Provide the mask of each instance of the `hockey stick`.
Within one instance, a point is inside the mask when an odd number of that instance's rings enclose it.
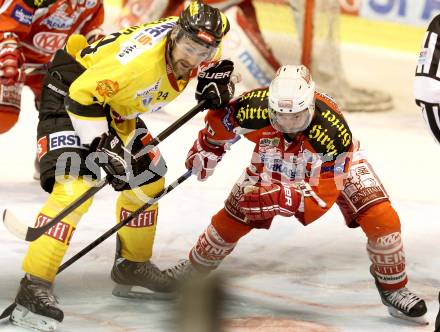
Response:
[[[181,176],[171,184],[162,190],[159,195],[148,202],[141,207],[124,220],[110,229],[79,252],[73,256],[59,267],[57,274],[58,274],[75,262],[108,238],[110,236],[116,232],[126,224],[136,217],[146,209],[154,204],[161,198],[167,194],[180,184],[190,177],[192,173],[189,169],[188,171]],[[14,302],[5,309],[0,316],[0,320],[10,316],[15,308],[17,303]],[[237,138],[229,144],[233,144],[239,140],[241,136],[237,136]]]
[[[135,211],[131,214],[124,220],[117,224],[111,228],[80,251],[60,266],[56,274],[58,274],[97,246],[128,223],[139,216],[143,211],[147,209],[153,205],[170,192],[176,187],[190,177],[192,173],[191,170],[190,169],[173,182],[162,190],[156,197],[150,200]]]
[[[56,274],[58,274],[82,257],[109,237],[116,232],[121,228],[132,220],[137,217],[146,209],[152,206],[164,196],[170,192],[176,187],[190,177],[192,173],[191,170],[189,170],[172,183],[161,191],[156,197],[150,200],[134,212],[124,220],[119,223],[111,228],[72,257],[60,266]],[[0,320],[10,316],[15,308],[17,304],[14,302],[5,309],[0,316]]]
[[[43,226],[39,227],[31,227],[26,225],[12,214],[9,210],[5,209],[3,213],[3,223],[10,233],[23,240],[28,241],[33,241],[37,239],[41,236],[48,230],[80,206],[104,187],[107,185],[109,180],[106,176],[106,178],[98,182],[97,185],[89,189],[63,210],[49,222]],[[203,100],[164,130],[147,144],[144,148],[135,155],[135,158],[145,154],[156,146],[201,111],[204,110],[205,100]]]
[[[146,209],[150,207],[156,203],[160,199],[167,194],[180,184],[186,180],[192,175],[192,171],[189,170],[182,175],[172,183],[165,188],[154,198],[149,201],[139,208],[128,217],[107,231],[98,238],[84,248],[79,252],[73,256],[59,267],[57,274],[65,269],[105,240],[121,228],[139,215]],[[230,146],[240,140],[240,136],[237,136],[233,141],[227,144]]]
[[[17,237],[26,241],[33,241],[37,239],[53,226],[64,218],[80,206],[86,201],[93,196],[99,191],[106,185],[108,184],[108,179],[107,177],[98,182],[97,185],[92,187],[86,191],[79,197],[54,217],[51,221],[44,225],[40,227],[32,227],[28,226],[21,221],[7,209],[4,210],[3,215],[3,222],[8,231]]]

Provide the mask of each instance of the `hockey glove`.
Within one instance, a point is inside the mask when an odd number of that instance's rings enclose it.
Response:
[[[192,170],[193,174],[197,175],[197,179],[200,181],[205,181],[208,177],[212,175],[216,166],[218,162],[220,162],[225,152],[224,145],[215,145],[210,143],[206,141],[206,137],[202,129],[199,133],[198,137],[189,151],[186,160],[185,165],[188,170]]]
[[[226,106],[234,94],[235,86],[231,80],[231,76],[234,69],[234,65],[232,61],[228,60],[222,60],[205,70],[201,71],[198,75],[198,81],[195,96],[197,101],[206,100],[206,107],[216,109]]]
[[[100,165],[109,176],[109,182],[116,191],[120,191],[128,189],[128,185],[133,173],[132,168],[134,158],[132,156],[129,150],[127,150],[118,136],[108,133],[110,134],[103,134],[96,150],[99,153],[103,153],[107,157],[105,162],[100,163]]]
[[[25,78],[24,73],[23,64],[24,66],[25,59],[18,41],[18,37],[13,33],[5,32],[0,34],[0,83],[4,85],[9,86],[13,85],[17,83],[23,83]]]
[[[259,184],[256,186],[249,186],[244,188],[244,194],[240,199],[239,204],[246,216],[246,220],[257,221],[269,220],[278,215],[289,217],[294,215],[300,203],[300,195],[296,192],[294,187],[281,184],[277,184],[263,185]]]
[[[250,186],[244,188],[244,194],[241,198],[239,204],[246,216],[246,219],[252,221],[267,220],[279,215],[287,217],[294,216],[297,211],[304,214],[305,198],[312,198],[320,208],[324,208],[328,205],[316,194],[308,183],[302,181],[296,183],[292,186],[281,184],[277,184]]]

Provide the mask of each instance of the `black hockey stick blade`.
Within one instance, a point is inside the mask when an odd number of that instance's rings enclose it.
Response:
[[[28,241],[33,241],[37,239],[41,236],[52,227],[93,196],[100,190],[108,184],[108,179],[106,178],[97,183],[97,185],[92,187],[85,192],[46,224],[40,227],[32,227],[28,226],[21,221],[13,215],[10,211],[6,209],[3,213],[3,222],[8,231],[17,237],[23,240]]]
[[[43,226],[39,227],[31,227],[22,222],[6,209],[3,214],[3,222],[6,228],[16,237],[26,241],[34,241],[77,208],[100,190],[109,182],[107,177],[106,179],[102,180],[95,186],[91,188],[81,195],[78,199],[73,202],[63,210],[49,222]],[[202,100],[186,113],[165,129],[156,137],[149,141],[146,146],[139,151],[135,156],[142,156],[156,146],[197,114],[205,109],[206,100]]]
[[[0,316],[0,320],[1,320],[10,316],[15,308],[16,307],[16,303],[14,302],[5,309]]]

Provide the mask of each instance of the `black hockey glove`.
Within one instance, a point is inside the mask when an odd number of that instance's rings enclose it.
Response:
[[[215,109],[225,107],[233,96],[235,89],[234,83],[231,80],[232,73],[234,69],[234,63],[229,60],[220,60],[211,67],[198,73],[198,82],[195,95],[197,101],[206,100],[206,107]]]
[[[110,181],[109,182],[116,191],[121,191],[129,188],[129,182],[132,177],[133,172],[132,169],[134,164],[133,161],[134,159],[131,153],[123,144],[119,137],[110,133],[108,134],[103,134],[96,150],[99,153],[104,153],[107,157],[107,162],[99,164],[109,176]]]

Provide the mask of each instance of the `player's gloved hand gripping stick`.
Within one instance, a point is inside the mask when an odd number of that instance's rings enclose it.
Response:
[[[100,181],[93,187],[89,189],[63,210],[48,223],[40,227],[32,227],[28,226],[15,217],[9,210],[5,209],[3,215],[3,223],[8,230],[17,237],[26,241],[33,241],[37,239],[52,227],[93,196],[104,187],[112,180],[112,177],[108,176]],[[159,144],[165,139],[197,114],[207,108],[207,100],[202,98],[199,103],[154,138],[144,147],[132,157],[137,158],[146,154]],[[240,81],[240,77],[238,74],[231,77],[231,84],[235,84]]]
[[[165,188],[154,198],[150,200],[134,212],[124,220],[107,231],[64,263],[58,268],[57,274],[58,274],[86,254],[113,234],[140,214],[146,209],[155,204],[161,198],[166,195],[181,183],[191,176],[191,171],[187,171],[175,181]],[[10,305],[2,312],[0,316],[0,320],[10,316],[15,308],[17,304],[15,302]],[[34,230],[39,231],[44,227],[34,229]]]
[[[162,190],[156,197],[150,200],[131,214],[125,219],[111,228],[98,238],[92,242],[60,266],[57,272],[57,274],[61,272],[80,258],[82,257],[113,234],[117,232],[121,228],[132,220],[136,218],[144,211],[150,207],[158,202],[162,197],[166,195],[192,175],[192,170],[187,170],[186,172],[173,182]],[[240,139],[240,135],[235,140],[229,143],[228,142],[228,146],[237,142]]]
[[[48,223],[40,227],[31,227],[26,225],[13,215],[9,210],[5,209],[3,213],[3,222],[6,228],[15,236],[26,241],[33,241],[37,239],[41,236],[48,230],[80,206],[109,183],[109,177],[106,177],[98,182],[96,185],[85,192],[77,199],[64,209]],[[143,155],[155,147],[161,142],[196,115],[196,114],[205,109],[205,102],[204,99],[163,131],[148,143],[135,157],[139,155]]]
[[[187,179],[192,175],[192,170],[187,170],[186,172],[173,182],[162,190],[156,197],[150,200],[131,214],[125,219],[111,228],[80,251],[60,266],[57,272],[57,275],[64,270],[104,241],[113,234],[117,232],[121,228],[135,218],[137,218],[142,212],[150,207],[156,203],[176,187]],[[15,302],[4,310],[0,316],[0,320],[4,318],[9,317],[16,306]],[[237,139],[228,144],[233,144],[239,140],[241,136],[237,136]],[[34,229],[37,231],[43,227]],[[7,213],[5,209],[5,214]]]

